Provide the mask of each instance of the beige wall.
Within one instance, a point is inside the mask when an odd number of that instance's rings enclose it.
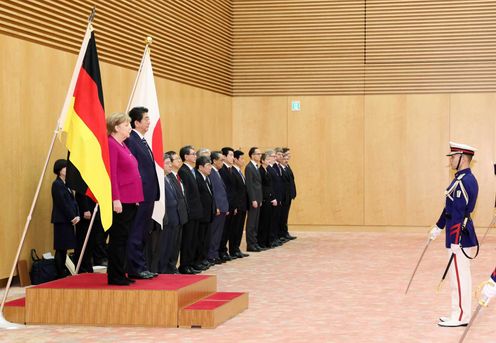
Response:
[[[392,227],[408,230],[414,228],[425,230],[436,221],[443,207],[444,191],[452,176],[448,168],[446,155],[449,140],[464,142],[479,148],[473,166],[480,188],[474,219],[478,227],[487,227],[492,217],[495,180],[492,164],[495,156],[495,94],[437,94],[431,95],[324,96],[284,97],[234,97],[233,102],[233,138],[235,146],[247,148],[252,145],[269,146],[289,145],[293,154],[292,164],[298,187],[298,196],[292,207],[290,222],[297,229],[341,229],[345,226],[352,230],[370,229],[387,230]],[[301,100],[301,112],[291,112],[291,100]]]
[[[0,199],[0,279],[8,276],[49,146],[66,93],[75,63],[76,55],[0,34],[0,62],[2,66],[0,100],[3,107],[0,116],[4,129],[0,141],[3,171],[0,180],[0,189],[3,195]],[[218,147],[230,143],[232,139],[232,99],[228,96],[174,82],[161,78],[155,78],[163,127],[164,149],[178,150],[184,144],[204,145]],[[50,223],[51,203],[50,187],[54,177],[51,170],[55,159],[66,157],[65,146],[57,140],[52,154],[21,257],[26,259],[31,247],[42,253],[52,248],[52,227]],[[101,62],[102,85],[104,93],[106,114],[124,110],[137,72]]]

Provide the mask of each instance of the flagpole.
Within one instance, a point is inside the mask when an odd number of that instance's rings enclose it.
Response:
[[[146,53],[150,48],[151,43],[152,45],[152,40],[153,40],[151,36],[148,36],[145,40],[146,46],[145,44],[145,48],[137,75],[138,75],[135,80],[130,98],[129,99],[128,104],[126,109],[126,113],[128,113],[130,109],[131,102],[134,96],[134,95],[137,85],[139,78],[139,76],[142,70],[143,65],[145,60]]]
[[[62,122],[61,119],[64,118],[64,110],[67,111],[73,91],[75,87],[75,75],[77,76],[78,67],[77,63],[76,66],[71,83],[68,94],[61,113],[57,122],[57,126],[54,132],[41,174],[38,183],[37,187],[31,206],[30,211],[27,217],[22,235],[18,247],[11,270],[0,306],[0,329],[14,329],[23,327],[25,326],[12,323],[6,320],[3,316],[3,311],[5,304],[12,282],[17,263],[19,259],[27,234],[34,210],[40,191],[46,171],[53,149],[56,137],[60,131]],[[87,45],[88,39],[87,41],[88,32],[91,32],[92,28],[92,22],[96,13],[95,7],[94,6],[88,20],[88,24],[82,46]],[[81,50],[78,57],[79,67],[82,63],[82,59],[84,55]]]
[[[93,226],[98,210],[98,203],[94,206],[94,210],[88,228],[84,243],[80,252],[80,255],[78,259],[77,265],[75,270],[75,274],[78,274],[87,245],[90,235]]]

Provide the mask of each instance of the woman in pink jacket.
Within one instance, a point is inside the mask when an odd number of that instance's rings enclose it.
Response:
[[[129,230],[133,222],[139,202],[143,201],[143,196],[142,183],[138,168],[138,164],[135,158],[131,153],[123,142],[129,137],[131,131],[130,120],[128,115],[121,113],[115,113],[107,118],[107,131],[109,135],[110,175],[112,189],[113,211],[113,221],[109,233],[108,264],[107,272],[109,285],[128,285],[134,281],[128,278],[125,273],[126,248]]]

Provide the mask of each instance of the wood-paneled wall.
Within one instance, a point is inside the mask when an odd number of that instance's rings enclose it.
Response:
[[[493,33],[496,26],[496,2],[489,0],[416,0],[404,1],[382,0],[278,0],[233,0],[233,92],[234,96],[301,95],[387,94],[475,92],[496,91],[496,67],[493,61],[496,50],[496,37]]]
[[[0,199],[1,214],[0,219],[0,279],[7,277],[20,239],[50,142],[67,91],[77,55],[70,53],[0,34],[0,60],[2,64],[0,102],[3,107],[0,116],[5,128],[0,140],[3,170],[0,186],[3,195]],[[156,84],[163,127],[164,149],[178,151],[181,146],[191,144],[198,146],[220,147],[232,143],[232,98],[225,95],[156,77]],[[50,189],[54,176],[52,170],[54,160],[66,157],[66,150],[63,144],[57,140],[31,223],[22,257],[28,258],[29,249],[35,248],[40,252],[51,250],[53,231],[50,219],[52,203]],[[125,110],[137,71],[101,62],[102,83],[107,114]],[[155,54],[152,49],[152,61]]]
[[[472,167],[479,183],[480,190],[474,218],[477,227],[487,227],[493,216],[495,180],[493,165],[495,156],[496,116],[495,109],[496,93],[481,94],[429,94],[352,96],[250,97],[233,97],[233,145],[245,148],[255,145],[262,147],[289,146],[292,151],[291,164],[296,176],[298,195],[290,213],[290,223],[300,229],[357,229],[375,227],[381,231],[390,227],[418,230],[436,222],[444,204],[444,191],[452,177],[445,154],[449,151],[448,140],[460,141],[478,148]],[[291,112],[291,100],[301,101],[301,111]]]
[[[231,94],[232,82],[231,62],[232,58],[231,0],[201,1],[152,0],[146,1],[86,0],[5,0],[0,2],[0,33],[10,35],[73,53],[78,53],[87,23],[87,17],[95,5],[97,14],[94,21],[99,52],[102,61],[136,70],[142,57],[144,39],[148,36],[153,36],[154,72],[158,76],[224,94]]]

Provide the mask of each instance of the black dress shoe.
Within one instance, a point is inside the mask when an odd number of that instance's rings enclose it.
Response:
[[[229,255],[232,260],[239,258],[241,257],[236,254],[238,253],[233,253]]]
[[[262,250],[258,249],[255,245],[254,247],[248,247],[247,250],[249,252],[259,252]]]
[[[238,257],[236,258],[242,258],[247,257],[250,255],[248,254],[243,253],[240,251],[239,251],[234,254]]]
[[[191,267],[180,267],[179,270],[180,273],[183,274],[197,274],[201,272]]]
[[[214,262],[216,265],[225,263],[225,261],[219,258],[215,258],[214,261]]]
[[[205,265],[201,263],[198,263],[191,266],[191,267],[199,271],[203,271],[208,269],[209,268]]]
[[[258,249],[261,251],[263,251],[267,249],[263,248],[257,244],[256,247]]]
[[[128,277],[132,279],[149,279],[153,278],[153,275],[151,273],[144,271],[141,272],[137,274],[129,274]]]
[[[226,253],[224,253],[219,256],[220,258],[221,259],[225,261],[230,261],[232,260],[230,256]]]
[[[285,238],[289,240],[293,240],[297,238],[296,236],[293,236],[288,233],[287,233],[285,237]]]
[[[120,279],[118,280],[108,280],[108,284],[111,285],[125,286],[129,286],[130,284],[130,282],[126,279]]]
[[[158,275],[158,273],[152,272],[147,270],[143,272],[146,273],[150,275],[152,277],[157,277]]]
[[[128,278],[125,279],[131,284],[137,282],[135,280]]]

